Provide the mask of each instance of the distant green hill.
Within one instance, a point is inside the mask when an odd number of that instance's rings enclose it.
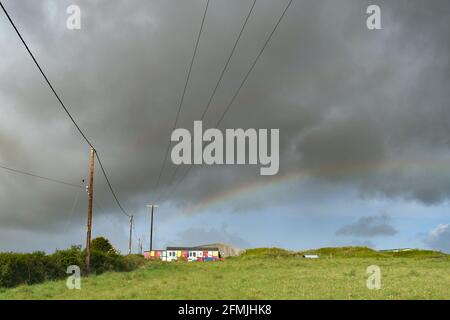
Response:
[[[270,258],[277,257],[286,257],[290,256],[297,257],[301,257],[306,254],[317,255],[321,258],[371,258],[396,257],[419,258],[444,258],[450,256],[439,251],[412,249],[407,251],[391,252],[381,252],[367,247],[355,246],[349,246],[347,247],[327,247],[296,252],[274,247],[275,248],[261,248],[247,249],[244,253],[239,256],[242,258],[259,258],[266,257]]]
[[[293,255],[294,253],[284,249],[280,248],[277,248],[273,247],[275,248],[258,248],[248,249],[238,257],[243,258],[252,258],[271,257],[285,257]]]
[[[330,247],[317,249],[313,250],[309,250],[304,252],[306,254],[316,254],[323,258],[342,258],[340,257],[348,258],[352,258],[357,257],[361,258],[384,257],[387,255],[372,249],[365,247],[353,246],[355,247]]]

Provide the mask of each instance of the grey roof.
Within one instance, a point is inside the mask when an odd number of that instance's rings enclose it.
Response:
[[[218,248],[219,252],[220,252],[221,256],[225,257],[234,256],[238,256],[244,252],[246,250],[239,248],[235,247],[231,245],[223,243],[214,243],[210,244],[204,244],[199,246],[199,247],[206,248],[212,248],[210,247]]]
[[[167,247],[166,250],[171,250],[176,251],[181,250],[199,251],[219,251],[219,249],[215,247]]]

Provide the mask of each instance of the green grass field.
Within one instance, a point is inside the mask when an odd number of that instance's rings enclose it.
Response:
[[[82,290],[68,290],[64,281],[49,282],[30,286],[25,285],[10,289],[0,289],[0,299],[450,299],[450,259],[448,255],[427,251],[418,251],[399,253],[381,253],[362,248],[325,248],[314,251],[322,256],[316,260],[303,259],[300,254],[294,254],[278,249],[254,249],[237,258],[230,258],[220,262],[174,262],[170,263],[151,261],[135,271],[124,273],[113,272],[82,278]],[[381,290],[369,290],[366,285],[367,277],[366,270],[369,265],[378,265],[381,269]]]

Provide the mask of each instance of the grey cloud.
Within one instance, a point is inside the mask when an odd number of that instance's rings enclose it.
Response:
[[[370,238],[378,236],[391,236],[396,235],[397,231],[394,227],[389,224],[389,218],[386,216],[367,216],[359,218],[357,222],[350,224],[346,225],[342,227],[336,231],[336,235],[347,236],[353,236],[366,238]]]
[[[450,79],[448,27],[450,13],[448,1],[379,1],[383,16],[383,31],[368,31],[365,26],[365,9],[370,1],[347,0],[341,1],[295,1],[226,117],[222,127],[280,128],[280,175],[303,171],[319,182],[339,188],[342,183],[352,186],[366,196],[401,197],[435,204],[449,198],[450,178],[443,174],[449,154],[450,118],[448,104],[450,92],[447,87]],[[51,1],[9,1],[4,3],[58,91],[81,126],[97,147],[121,201],[130,212],[139,212],[155,195],[155,184],[173,124],[204,5],[204,1],[114,1]],[[0,65],[0,100],[2,111],[0,135],[0,159],[4,164],[76,183],[86,176],[89,151],[51,94],[5,18],[0,14],[0,42],[2,46]],[[251,1],[212,1],[180,119],[180,127],[192,128],[192,120],[199,118],[213,88]],[[20,229],[48,230],[65,224],[64,213],[70,209],[76,191],[2,173],[0,221],[2,225]],[[255,11],[207,116],[205,127],[214,125],[261,47],[286,2],[262,0],[257,3]],[[203,167],[194,169],[167,201],[182,207],[247,184],[268,182],[269,178],[260,176],[256,167]],[[96,199],[103,204],[103,215],[119,214],[103,178],[96,174]],[[74,2],[82,9],[82,29],[77,32],[65,29],[66,7]],[[169,163],[163,175],[161,190],[170,189],[169,182],[175,167]],[[282,199],[287,202],[287,195],[295,199],[297,190],[290,189]],[[261,199],[260,204],[276,205],[277,199]],[[80,220],[86,215],[81,206],[75,213]],[[180,168],[176,180],[180,179],[186,168]],[[239,203],[239,211],[249,207]]]
[[[0,227],[0,251],[30,252],[33,251],[45,251],[50,253],[57,249],[65,249],[72,245],[85,245],[86,233],[86,219],[74,216],[70,217],[70,212],[66,212],[61,218],[64,222],[60,224],[51,224],[49,229],[45,230],[27,225],[23,228],[16,228]],[[104,236],[111,240],[113,246],[123,252],[127,252],[128,246],[128,229],[121,218],[116,215],[104,216],[94,216],[92,238],[100,236]],[[133,250],[136,249],[134,241],[133,242]]]

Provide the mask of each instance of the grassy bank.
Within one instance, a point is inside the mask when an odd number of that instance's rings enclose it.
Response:
[[[450,260],[448,256],[434,252],[420,252],[405,254],[368,252],[345,248],[324,248],[320,259],[314,260],[303,259],[300,254],[294,254],[283,250],[261,249],[249,251],[241,257],[228,259],[222,262],[198,263],[168,263],[153,261],[134,271],[125,273],[111,272],[82,279],[82,290],[68,290],[63,280],[28,286],[21,286],[11,289],[0,289],[0,299],[450,299]],[[380,290],[368,290],[365,282],[369,276],[366,272],[367,267],[375,264],[381,268],[382,277]]]

